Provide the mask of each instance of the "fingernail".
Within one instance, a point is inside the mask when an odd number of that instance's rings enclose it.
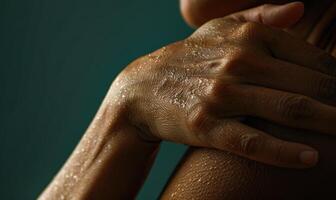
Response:
[[[306,150],[308,151],[304,151],[300,153],[299,158],[302,163],[306,165],[312,166],[316,164],[318,160],[318,153],[316,151]]]

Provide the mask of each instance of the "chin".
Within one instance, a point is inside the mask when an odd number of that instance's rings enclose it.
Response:
[[[223,17],[232,13],[253,7],[259,5],[267,3],[285,3],[289,1],[281,0],[274,0],[270,1],[264,0],[180,0],[180,5],[181,13],[183,17],[187,24],[188,24],[192,27],[198,27],[210,20],[216,18]]]

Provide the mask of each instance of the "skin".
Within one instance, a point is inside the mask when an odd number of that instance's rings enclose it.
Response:
[[[333,184],[336,176],[335,169],[336,165],[335,158],[335,138],[315,134],[311,132],[295,130],[290,129],[258,119],[248,119],[247,123],[267,131],[280,138],[307,144],[311,145],[320,152],[320,162],[313,168],[299,171],[292,169],[286,169],[269,166],[249,160],[243,159],[233,154],[220,152],[212,149],[198,148],[190,148],[182,160],[168,184],[161,197],[163,199],[259,199],[322,199],[329,198],[335,195]],[[335,12],[335,5],[325,12],[325,17],[317,24],[310,34],[305,33],[304,29],[305,25],[299,24],[289,30],[292,34],[302,36],[306,35],[306,39],[311,43],[322,48],[321,41],[325,42],[324,46],[326,50],[335,56],[335,48],[323,38],[323,28],[328,26],[328,19],[332,19]],[[306,18],[299,23],[307,24]]]
[[[221,156],[235,154],[241,157],[214,158],[218,151],[204,149],[207,152],[213,152],[213,156],[206,159],[204,155],[191,154],[184,159],[193,158],[191,164],[205,159],[226,163],[237,160],[241,166],[247,166],[242,157],[275,166],[300,170],[314,166],[318,160],[318,154],[313,143],[305,140],[301,143],[293,142],[292,136],[287,138],[272,134],[268,130],[246,117],[253,116],[290,127],[314,131],[319,135],[335,135],[336,127],[328,125],[336,123],[336,109],[331,104],[334,100],[334,71],[332,67],[336,62],[334,58],[325,52],[279,29],[292,25],[300,19],[303,8],[301,4],[291,4],[276,10],[271,6],[266,9],[258,8],[246,11],[208,22],[188,38],[162,48],[136,60],[124,69],[114,81],[94,119],[73,153],[57,175],[38,199],[133,199],[145,178],[154,159],[161,140],[167,140],[202,147],[221,150]],[[178,186],[188,169],[186,162],[179,169],[163,197],[168,197],[175,186]],[[212,186],[222,186],[216,182],[210,182],[206,191],[211,191]],[[195,173],[202,175],[201,167],[192,167]],[[232,166],[236,169],[237,165],[221,164],[222,169]],[[282,16],[291,16],[284,22],[278,21]],[[221,177],[235,177],[226,175],[214,170]],[[198,185],[189,181],[190,190]],[[241,183],[230,180],[231,187]],[[194,197],[189,193],[181,192],[188,197]],[[231,171],[238,174],[243,171]],[[257,14],[266,11],[262,15]]]

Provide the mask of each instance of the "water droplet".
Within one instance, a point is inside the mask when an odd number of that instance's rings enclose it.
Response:
[[[176,194],[176,192],[173,192],[171,195],[171,197],[174,197]]]

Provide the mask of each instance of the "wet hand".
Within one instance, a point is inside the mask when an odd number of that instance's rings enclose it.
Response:
[[[145,140],[167,140],[185,144],[225,150],[247,158],[265,163],[282,167],[305,168],[316,164],[318,155],[314,149],[306,145],[278,139],[266,133],[251,127],[241,122],[243,116],[253,116],[269,120],[289,127],[312,130],[327,134],[336,134],[336,127],[329,124],[336,124],[336,108],[326,104],[335,100],[336,94],[336,80],[334,76],[336,63],[335,59],[323,51],[291,36],[287,33],[277,28],[272,28],[268,25],[282,28],[286,25],[292,25],[302,16],[293,14],[287,22],[277,20],[277,16],[283,15],[287,16],[303,8],[296,5],[290,5],[286,10],[266,9],[261,7],[238,13],[222,18],[212,20],[201,27],[185,40],[169,45],[137,60],[130,64],[118,77],[114,82],[111,89],[110,102],[123,106],[128,119],[139,131]],[[273,10],[274,14],[268,13]]]

